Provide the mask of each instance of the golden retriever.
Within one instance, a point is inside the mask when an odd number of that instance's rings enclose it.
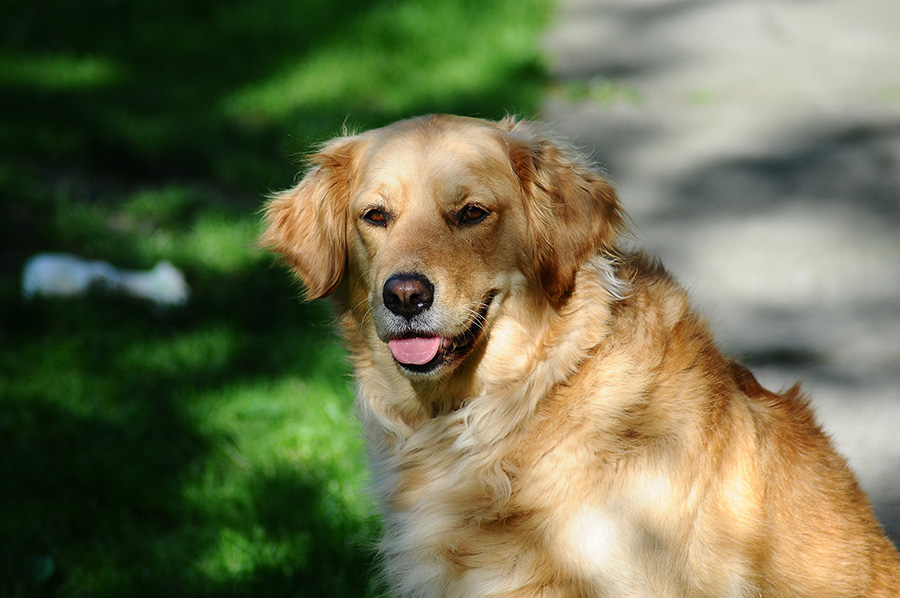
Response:
[[[573,149],[549,136],[538,124],[507,118],[497,123],[440,114],[399,122],[384,128],[331,140],[313,158],[304,179],[268,203],[262,244],[282,256],[305,285],[308,299],[331,296],[356,375],[358,411],[364,425],[385,527],[381,548],[387,577],[396,597],[794,597],[900,596],[900,557],[884,534],[844,460],[832,448],[797,387],[779,395],[762,388],[746,368],[722,356],[704,322],[691,310],[684,292],[657,262],[616,248],[625,219],[613,189]]]

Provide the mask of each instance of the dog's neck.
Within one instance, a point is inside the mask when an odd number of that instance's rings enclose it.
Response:
[[[578,273],[574,290],[565,305],[556,310],[543,300],[539,309],[529,312],[527,306],[509,305],[510,314],[533,313],[539,316],[528,321],[518,317],[502,318],[493,332],[491,340],[499,341],[501,345],[519,347],[521,351],[513,358],[507,353],[500,355],[492,354],[489,343],[479,373],[481,392],[466,404],[467,433],[473,442],[497,443],[511,433],[539,408],[539,401],[551,396],[553,388],[569,379],[594,349],[601,344],[609,329],[612,304],[621,293],[620,285],[614,284],[613,267],[606,258],[596,256],[585,263]],[[598,296],[607,300],[597,301]]]
[[[473,444],[495,444],[510,434],[537,409],[540,398],[548,396],[555,386],[568,379],[607,333],[612,304],[623,292],[624,285],[615,278],[614,267],[607,258],[596,256],[586,262],[579,272],[573,293],[564,306],[555,309],[544,297],[515,295],[502,302],[481,346],[449,376],[435,381],[412,380],[403,375],[386,350],[368,351],[366,347],[378,347],[380,342],[361,320],[348,310],[341,311],[340,322],[357,375],[357,406],[371,444],[391,450],[418,437],[423,439],[437,435],[447,438],[449,428],[456,429],[452,435],[461,449]],[[514,355],[492,351],[492,344],[521,349]],[[522,313],[532,314],[527,320],[516,316]],[[596,297],[605,295],[608,301],[597,301]]]

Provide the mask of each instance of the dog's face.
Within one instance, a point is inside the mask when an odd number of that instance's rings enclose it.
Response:
[[[403,373],[414,378],[434,378],[451,372],[488,339],[491,322],[509,297],[534,290],[553,308],[559,307],[571,292],[577,267],[588,255],[610,244],[622,222],[614,193],[605,181],[557,146],[546,140],[534,126],[508,120],[497,123],[440,115],[407,121],[360,135],[333,140],[313,159],[314,167],[298,186],[276,197],[267,209],[268,226],[263,242],[284,256],[305,283],[310,299],[333,294],[354,315],[361,328],[371,330],[372,350],[389,352]]]
[[[387,345],[396,362],[410,375],[432,375],[448,370],[463,360],[481,339],[494,301],[507,295],[522,275],[521,249],[507,240],[519,237],[526,224],[522,203],[515,201],[521,190],[499,143],[471,127],[455,127],[428,136],[417,130],[397,132],[361,163],[361,182],[350,198],[348,239],[352,252],[350,263],[351,296],[365,295],[378,338]]]

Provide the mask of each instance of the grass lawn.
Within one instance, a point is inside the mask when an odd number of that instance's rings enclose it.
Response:
[[[362,129],[421,113],[442,111],[496,118],[508,112],[532,115],[545,91],[545,74],[537,42],[549,18],[550,0],[409,0],[251,1],[99,0],[88,4],[58,0],[7,0],[0,23],[0,526],[0,595],[80,597],[163,596],[378,596],[372,572],[378,521],[367,495],[362,444],[352,410],[352,383],[324,304],[302,305],[286,273],[253,248],[261,202],[267,193],[290,185],[309,146],[339,132],[345,123]],[[164,258],[184,270],[193,293],[187,307],[163,312],[144,302],[107,295],[23,302],[18,280],[26,257],[41,251],[64,251],[130,268],[148,268]]]

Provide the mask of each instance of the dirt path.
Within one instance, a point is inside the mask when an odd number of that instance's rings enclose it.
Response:
[[[544,108],[544,118],[553,128],[588,150],[606,168],[632,218],[638,242],[660,257],[691,291],[699,308],[709,317],[724,348],[748,362],[766,385],[779,390],[802,378],[824,424],[859,475],[890,535],[900,542],[900,34],[900,4],[895,0],[822,0],[815,2],[756,0],[563,0],[558,20],[545,41],[558,85]]]

